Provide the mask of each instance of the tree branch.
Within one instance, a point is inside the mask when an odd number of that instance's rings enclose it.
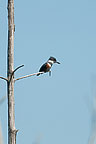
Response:
[[[2,79],[8,81],[8,79],[3,77],[0,77],[0,79]]]
[[[14,74],[14,72],[18,70],[20,68],[24,66],[25,65],[20,65],[22,66],[18,66],[12,73]]]
[[[39,74],[43,74],[45,72],[40,72],[36,73],[28,75],[15,79],[15,81],[25,78],[33,76]]]
[[[24,66],[25,65],[20,65],[22,66],[18,66],[12,73],[10,79],[10,81],[12,77],[16,71],[20,68]]]

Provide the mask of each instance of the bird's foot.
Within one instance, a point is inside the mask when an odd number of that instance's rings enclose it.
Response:
[[[51,76],[51,71],[49,71],[49,76]]]

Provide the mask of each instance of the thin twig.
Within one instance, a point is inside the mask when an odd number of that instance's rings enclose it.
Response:
[[[8,79],[3,77],[0,77],[0,79],[2,79],[8,81]]]
[[[14,74],[14,72],[18,70],[20,68],[24,66],[25,65],[21,65],[17,67],[12,73]]]
[[[40,72],[36,73],[28,75],[15,79],[15,81],[25,78],[33,76],[39,74],[43,74],[45,72]]]
[[[24,66],[25,65],[20,65],[22,66],[19,66],[13,71],[11,75],[10,80],[11,82],[11,79],[15,72],[20,68]]]

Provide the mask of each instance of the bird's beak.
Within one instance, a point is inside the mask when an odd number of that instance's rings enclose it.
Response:
[[[60,64],[60,62],[56,61],[57,64]]]

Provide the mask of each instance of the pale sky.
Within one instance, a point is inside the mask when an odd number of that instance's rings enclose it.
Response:
[[[26,1],[22,0],[19,1],[15,1],[15,25],[16,27],[14,43],[14,67],[24,64],[24,68],[21,69],[16,72],[15,77],[20,77],[24,75],[33,73],[37,72],[42,64],[47,61],[50,56],[54,56],[62,65],[57,65],[55,64],[52,68],[52,75],[53,76],[49,77],[48,73],[42,75],[38,77],[34,76],[17,82],[15,84],[15,117],[16,129],[20,129],[17,135],[17,144],[60,144],[88,144],[89,137],[91,128],[91,109],[93,93],[92,91],[94,86],[94,79],[96,80],[96,0],[47,0],[28,0]],[[1,32],[0,41],[0,75],[6,77],[7,63],[7,4],[4,0],[1,0],[0,9],[0,34]],[[0,107],[0,119],[2,127],[4,142],[6,144],[7,142],[7,99]],[[0,98],[6,95],[7,91],[6,83],[2,80],[0,80]]]

